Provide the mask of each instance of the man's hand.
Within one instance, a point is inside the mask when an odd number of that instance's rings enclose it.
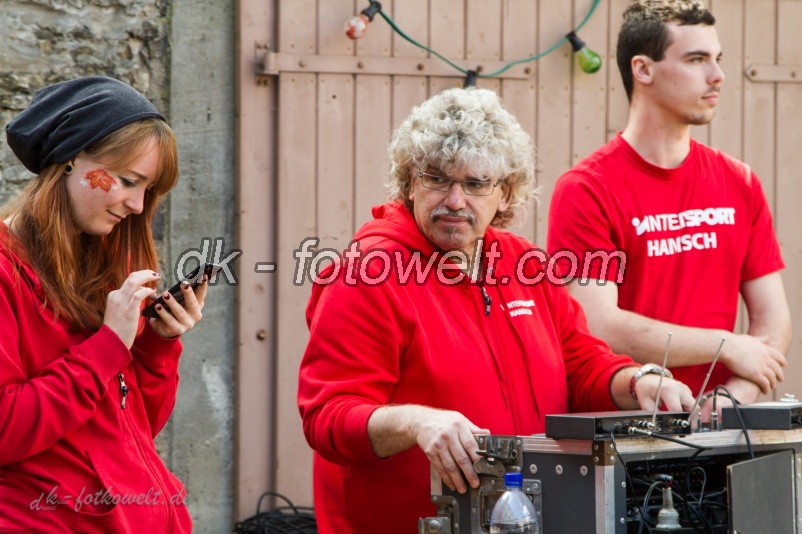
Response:
[[[478,446],[473,434],[489,434],[488,430],[479,428],[458,412],[431,409],[430,413],[418,422],[416,434],[416,441],[438,473],[445,484],[451,489],[464,494],[467,490],[465,479],[472,488],[479,487],[479,479],[472,465],[481,457],[477,454]]]
[[[618,307],[618,285],[609,283],[602,285],[586,279],[568,285],[569,293],[583,305],[591,333],[607,342],[615,353],[628,355],[641,364],[649,363],[662,364],[665,352],[666,334],[672,331],[671,352],[668,364],[671,368],[695,365],[709,365],[722,336],[727,340],[722,349],[720,363],[726,365],[734,374],[755,382],[766,394],[784,378],[782,369],[786,364],[785,354],[790,346],[791,334],[791,319],[780,273],[774,272],[767,275],[741,283],[741,292],[748,312],[749,330],[748,335],[736,335],[721,329],[697,328],[658,321]]]
[[[663,377],[660,395],[662,403],[668,411],[690,411],[695,403],[691,390],[684,383],[668,378]],[[647,374],[640,378],[635,385],[635,390],[641,410],[653,411],[655,406],[655,401],[660,380],[660,375],[654,374]]]
[[[756,401],[762,391],[758,385],[751,381],[737,376],[733,376],[724,384],[736,400],[741,404],[750,404]],[[722,408],[726,406],[732,406],[733,402],[726,396],[721,394],[723,391],[717,396],[716,405],[716,409],[718,416],[718,420],[722,421]],[[712,411],[712,398],[710,398],[703,404],[701,412],[703,422],[709,422]]]
[[[753,382],[766,394],[773,390],[784,378],[783,367],[788,363],[783,353],[767,344],[768,338],[764,336],[755,336],[744,334],[728,336],[721,354],[722,361],[735,375]]]
[[[490,434],[489,430],[480,428],[458,412],[437,409],[416,405],[397,405],[382,407],[374,411],[368,422],[368,434],[373,448],[377,455],[384,458],[415,446],[419,446],[446,485],[451,489],[463,493],[467,492],[466,479],[472,488],[479,487],[479,478],[473,468],[473,463],[479,460],[478,445],[473,434]]]

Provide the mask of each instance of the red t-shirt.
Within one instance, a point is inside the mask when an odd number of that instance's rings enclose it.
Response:
[[[690,152],[683,164],[675,169],[659,168],[646,161],[619,135],[562,176],[556,185],[550,209],[548,247],[550,255],[562,250],[577,257],[575,276],[618,282],[618,304],[620,308],[662,321],[686,326],[732,330],[735,324],[740,283],[780,270],[784,265],[773,229],[771,215],[759,180],[747,165],[721,152],[691,140]],[[695,394],[701,386],[709,365],[673,369],[675,377],[689,385]],[[601,261],[586,261],[589,251],[623,251],[626,262],[610,261],[605,269]],[[724,382],[732,374],[722,365],[717,365],[708,387]],[[563,270],[571,270],[569,263],[562,261]],[[714,354],[718,346],[710,346],[710,354]]]

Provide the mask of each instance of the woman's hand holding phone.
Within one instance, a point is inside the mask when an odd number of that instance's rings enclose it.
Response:
[[[155,331],[165,338],[177,337],[189,330],[202,318],[202,310],[208,286],[208,278],[204,274],[203,281],[193,288],[189,283],[181,283],[180,290],[183,295],[183,304],[178,302],[167,290],[162,294],[163,304],[156,304],[157,317],[148,319]]]
[[[189,330],[201,319],[209,278],[220,269],[217,265],[206,264],[202,273],[200,267],[191,273],[188,277],[160,295],[153,295],[157,300],[146,308],[142,314],[149,318],[150,325],[163,337],[167,338],[179,336]]]
[[[201,319],[208,284],[209,276],[217,271],[218,266],[209,266],[196,278],[197,272],[190,275],[191,283],[185,280],[160,295],[153,289],[144,284],[160,280],[161,275],[151,270],[136,271],[130,274],[119,289],[111,291],[107,298],[107,304],[103,323],[116,333],[128,348],[132,347],[138,329],[140,314],[146,315],[152,328],[160,335],[166,338],[177,337],[189,330]],[[142,311],[142,302],[148,298],[158,300]]]

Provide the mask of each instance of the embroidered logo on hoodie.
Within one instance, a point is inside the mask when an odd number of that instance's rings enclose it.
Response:
[[[533,315],[531,308],[535,307],[535,303],[534,300],[515,300],[501,305],[502,309],[506,309],[509,313],[510,317],[514,317],[522,315]]]

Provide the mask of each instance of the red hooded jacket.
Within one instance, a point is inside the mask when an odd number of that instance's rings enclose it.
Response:
[[[163,339],[147,324],[129,351],[115,333],[104,325],[97,333],[74,332],[63,319],[55,320],[51,309],[45,305],[41,284],[32,269],[23,263],[6,248],[8,228],[0,224],[0,533],[165,533],[191,532],[192,524],[185,502],[186,491],[178,479],[168,471],[155,449],[154,437],[166,423],[175,403],[181,341]],[[125,410],[121,406],[120,371],[128,391]]]
[[[418,518],[436,514],[430,499],[430,465],[418,446],[386,459],[377,458],[370,445],[366,423],[374,410],[383,405],[412,403],[460,412],[475,424],[496,434],[523,435],[544,432],[545,415],[575,411],[616,409],[608,388],[613,375],[624,366],[635,365],[629,357],[614,355],[604,343],[588,334],[583,311],[564,289],[544,282],[529,285],[543,269],[537,260],[526,261],[526,252],[535,250],[532,244],[510,233],[489,227],[484,238],[484,251],[495,250],[501,254],[477,284],[449,268],[438,277],[436,260],[426,276],[417,276],[414,258],[417,252],[421,273],[435,255],[443,255],[421,232],[409,210],[397,202],[374,208],[374,220],[363,226],[357,234],[362,260],[340,264],[336,277],[332,267],[322,272],[312,292],[307,311],[310,339],[301,365],[298,399],[306,439],[315,451],[314,466],[315,508],[320,534],[406,534],[416,531]]]

